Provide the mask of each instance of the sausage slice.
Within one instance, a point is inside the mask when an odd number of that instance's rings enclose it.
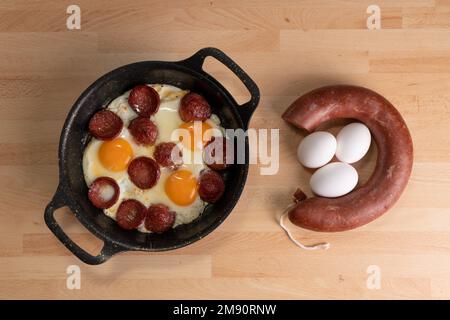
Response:
[[[170,229],[173,225],[176,217],[176,212],[170,211],[168,207],[162,204],[153,204],[148,208],[146,217],[145,222],[145,226],[147,230],[157,233],[162,233]]]
[[[128,199],[130,200],[125,200],[120,204],[116,214],[116,220],[120,227],[127,230],[135,229],[141,224],[145,217],[146,211],[146,207],[142,203],[138,201],[133,199]]]
[[[138,85],[132,89],[130,93],[128,98],[128,102],[131,108],[140,116],[145,117],[149,117],[154,114],[158,111],[160,102],[160,98],[158,92],[150,86],[144,85]]]
[[[192,92],[187,94],[182,98],[180,103],[179,114],[181,118],[184,122],[204,121],[211,117],[212,111],[210,106],[206,100],[201,95]]]
[[[215,203],[220,199],[223,194],[225,189],[225,185],[223,180],[220,174],[214,171],[206,169],[208,170],[204,170],[200,173],[198,193],[201,199],[206,202],[211,203]]]
[[[203,151],[203,159],[206,164],[210,168],[214,170],[224,170],[234,162],[233,152],[232,147],[228,139],[224,137],[212,137],[212,139],[207,142]]]
[[[150,146],[155,144],[155,142],[158,136],[158,128],[155,123],[148,118],[139,117],[132,120],[129,125],[128,128],[131,134],[138,144]]]
[[[123,126],[123,122],[120,117],[116,114],[109,110],[101,110],[94,114],[89,123],[89,132],[96,138],[100,140],[112,140],[118,136],[121,131]]]
[[[182,164],[182,151],[175,143],[171,142],[162,142],[164,143],[159,143],[156,147],[153,155],[156,161],[160,166],[165,167],[169,167],[174,168]]]
[[[102,209],[106,209],[112,207],[116,202],[119,196],[120,192],[119,186],[114,179],[107,177],[99,177],[93,181],[89,187],[88,196],[89,199],[95,207]]]
[[[132,160],[128,167],[127,171],[131,181],[140,189],[148,189],[152,188],[156,184],[159,179],[160,175],[160,170],[158,164],[152,159],[147,157],[141,156],[143,157],[138,157]]]

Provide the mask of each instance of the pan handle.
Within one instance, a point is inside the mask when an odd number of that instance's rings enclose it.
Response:
[[[243,122],[245,129],[247,129],[250,121],[250,119],[258,104],[260,99],[260,94],[259,89],[256,84],[241,67],[236,64],[232,59],[219,49],[211,47],[207,47],[200,50],[190,57],[180,62],[180,63],[196,70],[203,71],[204,73],[203,66],[206,57],[210,56],[218,60],[234,73],[243,83],[249,92],[251,96],[249,101],[239,106],[238,111]]]
[[[100,253],[96,257],[90,254],[79,246],[71,239],[68,236],[62,229],[57,222],[54,216],[54,211],[67,205],[64,193],[59,185],[53,198],[45,209],[44,219],[48,227],[61,242],[76,256],[82,261],[87,264],[96,265],[103,263],[117,253],[123,251],[121,248],[105,240],[104,245]]]

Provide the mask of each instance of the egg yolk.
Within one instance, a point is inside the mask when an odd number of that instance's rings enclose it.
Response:
[[[184,169],[180,169],[180,170],[173,172],[167,179],[165,183],[165,191],[170,200],[176,204],[180,206],[187,206],[191,204],[196,200],[197,196],[197,180],[193,174],[189,171]]]
[[[196,149],[201,150],[206,143],[210,140],[211,136],[207,131],[213,128],[209,124],[205,122],[196,121],[194,122],[186,122],[181,124],[179,128],[187,130],[188,136],[180,135],[179,139],[182,144],[187,148],[193,151]]]
[[[106,141],[102,143],[99,149],[98,155],[101,163],[106,169],[117,172],[118,171],[122,171],[126,169],[133,156],[133,152],[131,146],[124,138],[118,138],[110,141]]]

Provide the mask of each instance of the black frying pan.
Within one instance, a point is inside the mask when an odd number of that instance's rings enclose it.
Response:
[[[224,172],[226,187],[224,195],[217,203],[208,205],[202,215],[191,223],[179,226],[162,234],[144,234],[135,230],[129,231],[120,228],[115,221],[105,215],[91,204],[87,196],[88,189],[83,176],[82,159],[84,149],[89,141],[88,122],[93,114],[107,105],[114,99],[136,85],[146,83],[156,83],[169,84],[201,94],[205,97],[221,120],[224,128],[247,129],[250,118],[259,102],[259,89],[251,78],[233,61],[220,50],[213,48],[206,48],[200,50],[188,59],[177,62],[147,61],[130,64],[114,70],[103,76],[86,89],[75,103],[68,115],[61,133],[59,149],[59,184],[53,198],[46,208],[44,216],[46,224],[61,242],[75,255],[87,264],[101,264],[118,252],[127,251],[160,251],[176,249],[190,244],[206,236],[225,220],[236,204],[242,192],[248,172],[248,155],[244,164],[235,164]],[[93,234],[105,242],[99,255],[93,256],[74,243],[59,226],[54,217],[54,211],[67,205],[79,221]],[[204,61],[207,56],[213,57],[230,69],[243,83],[251,94],[251,100],[240,106],[231,95],[221,84],[202,69]],[[247,155],[248,153],[248,139],[244,142]]]

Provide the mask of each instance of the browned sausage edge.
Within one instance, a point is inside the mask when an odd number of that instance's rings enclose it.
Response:
[[[313,131],[323,122],[338,118],[350,118],[358,120],[365,124],[370,130],[378,149],[377,162],[373,173],[367,182],[347,195],[337,198],[313,197],[300,202],[289,212],[290,221],[298,226],[315,231],[332,232],[349,230],[367,224],[380,216],[395,204],[406,186],[411,173],[413,161],[413,146],[411,137],[407,127],[401,115],[390,102],[380,95],[366,88],[346,85],[339,85],[320,88],[307,93],[299,98],[281,115],[284,120],[299,128]]]

